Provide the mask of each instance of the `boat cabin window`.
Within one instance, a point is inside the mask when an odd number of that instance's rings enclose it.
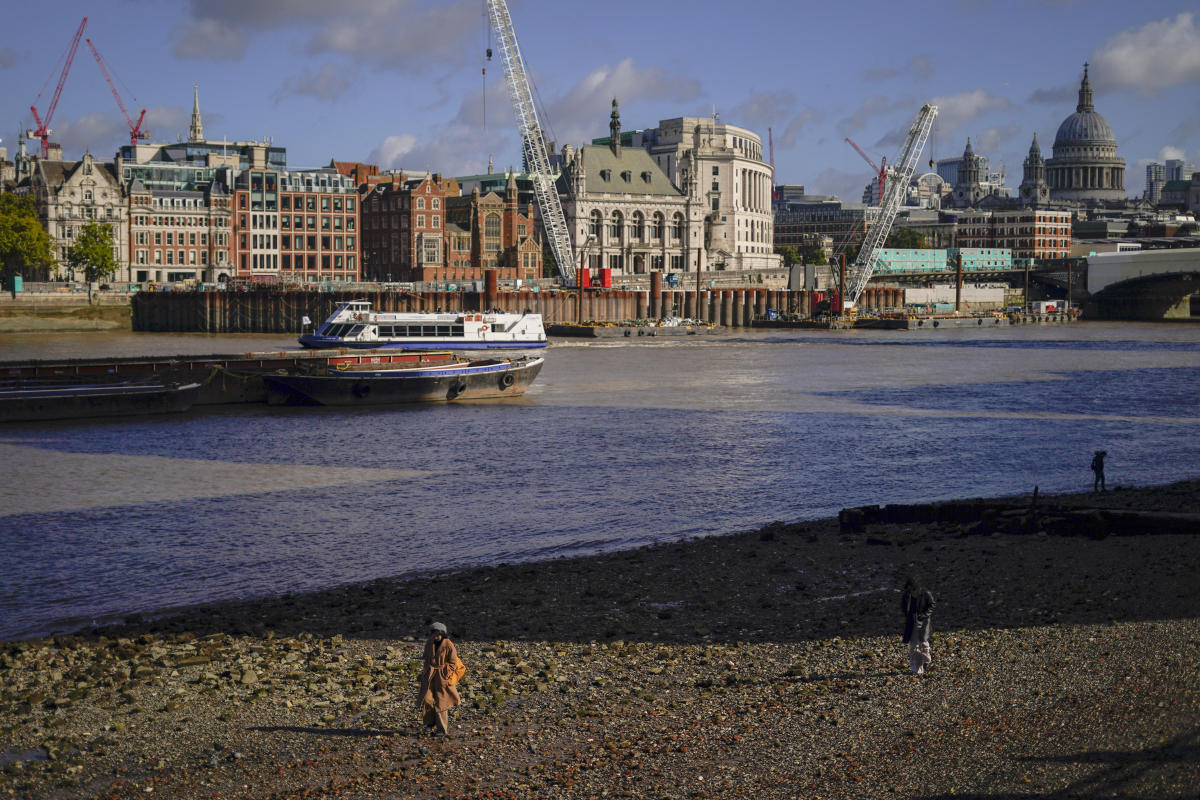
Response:
[[[320,335],[338,338],[345,338],[357,336],[366,326],[360,324],[354,325],[342,323],[327,326],[320,331]]]
[[[379,334],[380,338],[430,338],[464,336],[464,326],[459,322],[458,324],[425,325],[407,325],[379,326]]]

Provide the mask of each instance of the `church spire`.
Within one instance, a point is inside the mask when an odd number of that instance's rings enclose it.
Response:
[[[1094,112],[1093,94],[1088,75],[1088,65],[1085,61],[1084,68],[1084,73],[1079,91],[1079,98],[1077,108],[1077,112]]]
[[[614,97],[612,104],[612,109],[610,117],[610,147],[615,156],[620,157],[621,153],[621,129],[620,118],[617,99]]]
[[[199,142],[204,140],[204,136],[198,100],[198,83],[194,83],[194,101],[189,132],[189,141],[194,142]]]

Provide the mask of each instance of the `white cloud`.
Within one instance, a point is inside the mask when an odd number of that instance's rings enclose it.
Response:
[[[798,110],[796,98],[790,91],[776,92],[765,91],[753,94],[734,109],[730,122],[756,131],[766,142],[768,128],[780,130],[778,141],[781,148],[790,148],[794,146],[802,129],[810,123],[821,118],[821,114],[810,106]]]
[[[800,113],[793,117],[786,127],[780,140],[781,147],[790,148],[794,146],[802,129],[812,122],[820,120],[822,116],[818,111],[810,107],[806,107]]]
[[[402,166],[405,156],[413,152],[418,142],[416,135],[404,134],[387,136],[381,143],[370,155],[368,160],[378,165],[382,169],[396,169]]]
[[[0,69],[6,69],[18,63],[19,59],[17,52],[10,48],[4,47],[0,47]]]
[[[316,0],[190,0],[188,17],[171,31],[174,53],[181,58],[237,60],[244,56],[251,38],[256,34],[285,29],[307,31],[309,36],[302,49],[310,55],[335,54],[382,69],[416,71],[464,63],[471,51],[463,45],[482,25],[477,0],[441,2],[434,0],[339,0],[333,3]]]
[[[837,124],[837,130],[841,136],[848,137],[864,128],[872,118],[880,117],[889,114],[897,109],[909,105],[905,102],[889,99],[888,95],[877,94],[868,97],[852,114],[839,120]]]
[[[933,73],[932,59],[926,54],[919,54],[914,56],[907,62],[899,67],[885,67],[867,70],[863,74],[864,79],[868,81],[879,81],[902,77],[914,77],[920,80],[928,79]]]
[[[211,19],[188,19],[175,26],[169,34],[174,43],[172,51],[176,57],[183,59],[238,60],[246,53],[247,37],[240,31],[222,21]]]
[[[937,124],[940,130],[948,134],[958,130],[963,126],[990,113],[1009,109],[1012,105],[1009,100],[993,95],[983,88],[947,96],[935,97],[931,102],[938,107]]]
[[[350,90],[354,84],[353,76],[350,70],[333,63],[326,63],[314,74],[310,69],[305,69],[302,74],[286,78],[275,94],[276,103],[290,96],[306,96],[328,101],[336,101]]]
[[[621,107],[623,128],[640,128],[655,125],[659,119],[647,120],[636,119],[627,112],[641,101],[690,101],[700,96],[701,89],[698,81],[669,74],[662,67],[640,67],[633,58],[626,58],[614,66],[607,65],[593,69],[559,97],[548,102],[547,114],[560,144],[589,142],[593,137],[607,135],[607,122],[613,98],[617,99]],[[661,107],[662,103],[654,102],[654,106]]]
[[[424,72],[430,67],[465,63],[478,54],[464,45],[475,36],[483,25],[477,0],[459,0],[423,8],[414,2],[390,2],[378,3],[373,0],[352,0],[351,5],[362,6],[358,13],[346,14],[344,2],[323,5],[334,10],[336,23],[325,22],[307,45],[308,52],[318,55],[332,53],[356,59],[383,69]]]
[[[507,159],[520,158],[520,143],[506,86],[502,78],[489,81],[487,89],[487,126],[484,125],[482,89],[468,93],[462,100],[455,118],[446,125],[418,136],[407,134],[387,137],[367,158],[384,169],[430,170],[449,174],[473,174],[486,172],[489,155],[501,154],[493,167],[497,171],[522,168],[520,162],[504,163]],[[648,127],[659,120],[638,120],[630,111],[630,106],[647,101],[657,108],[662,100],[687,100],[700,95],[699,82],[672,76],[660,67],[640,67],[631,57],[615,65],[595,68],[557,98],[547,100],[543,122],[555,146],[587,144],[593,138],[606,135],[612,100],[618,98],[624,128]]]
[[[1167,160],[1180,159],[1184,159],[1186,155],[1185,151],[1181,148],[1169,145],[1160,148],[1157,157],[1157,161],[1164,162]]]
[[[1076,102],[1078,95],[1078,84],[1069,85],[1065,84],[1060,86],[1048,88],[1041,88],[1034,90],[1028,98],[1028,102],[1033,103],[1060,106]]]
[[[1100,90],[1130,89],[1141,92],[1151,92],[1180,84],[1200,82],[1200,31],[1197,27],[1193,13],[1184,12],[1175,17],[1148,23],[1137,29],[1119,33],[1091,54],[1093,84]]]
[[[90,151],[100,160],[108,160],[109,154],[115,152],[118,147],[129,142],[129,128],[115,111],[111,113],[91,113],[75,119],[56,119],[50,141],[62,145],[65,158],[69,160],[77,159],[86,151]]]
[[[986,155],[1001,152],[1021,131],[1023,126],[1014,123],[997,127],[987,128],[979,134],[973,148],[977,154]],[[1029,135],[1029,141],[1032,142],[1032,131]]]
[[[148,109],[143,124],[143,130],[150,133],[153,142],[169,142],[186,135],[190,125],[191,107],[158,105]],[[224,118],[216,114],[204,113],[202,104],[202,121],[208,138],[220,138],[215,133],[215,126],[219,126]]]

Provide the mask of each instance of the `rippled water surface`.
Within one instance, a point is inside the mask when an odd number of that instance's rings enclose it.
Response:
[[[715,337],[554,344],[538,381],[521,401],[374,411],[227,407],[172,417],[0,426],[0,638],[77,628],[98,619],[196,602],[317,588],[370,578],[631,547],[649,542],[747,529],[769,521],[824,517],[856,503],[910,501],[1086,488],[1092,449],[1108,449],[1109,483],[1149,484],[1200,475],[1200,333],[1196,326],[1083,323],[1067,326],[907,332],[735,332]],[[151,354],[238,353],[292,347],[292,338],[127,334],[0,335],[0,360]]]

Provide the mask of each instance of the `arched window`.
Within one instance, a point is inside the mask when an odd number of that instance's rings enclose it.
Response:
[[[633,213],[630,229],[631,238],[636,242],[640,242],[644,240],[645,234],[645,228],[644,215],[639,211]]]
[[[652,241],[659,241],[662,239],[664,223],[663,215],[657,211],[652,218],[650,230],[650,237]]]
[[[675,241],[681,241],[684,236],[684,223],[683,216],[677,212],[672,219],[671,239]]]
[[[488,215],[485,219],[485,224],[484,233],[486,238],[499,238],[501,234],[501,222],[500,215],[494,213]]]
[[[589,227],[588,231],[589,235],[594,236],[597,240],[601,237],[602,216],[599,210],[592,210],[589,220]]]
[[[611,241],[618,242],[621,240],[623,221],[623,215],[618,211],[614,211],[610,220],[609,237]]]

